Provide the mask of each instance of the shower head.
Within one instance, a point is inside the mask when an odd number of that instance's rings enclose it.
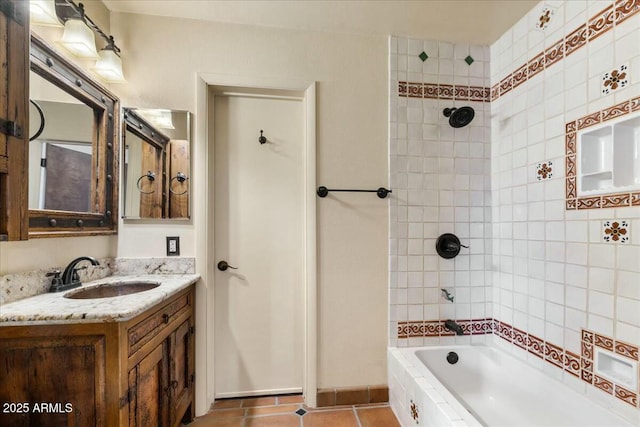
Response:
[[[459,108],[445,108],[443,111],[444,116],[449,118],[449,124],[454,128],[460,128],[465,126],[469,124],[473,119],[475,115],[473,108],[468,106],[466,106]]]

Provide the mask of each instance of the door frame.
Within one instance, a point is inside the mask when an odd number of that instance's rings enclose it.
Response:
[[[303,236],[305,252],[303,259],[304,288],[303,293],[304,304],[303,317],[304,324],[303,367],[303,391],[306,405],[316,408],[317,396],[317,270],[316,157],[316,83],[312,81],[201,73],[196,74],[195,142],[194,146],[192,191],[201,197],[193,197],[193,222],[195,230],[207,230],[195,234],[196,271],[203,277],[196,289],[196,371],[200,380],[196,382],[196,415],[206,414],[215,399],[214,364],[214,285],[215,261],[214,246],[214,160],[213,139],[209,134],[209,91],[211,86],[239,88],[254,92],[262,90],[280,90],[301,92],[304,111],[304,201]]]

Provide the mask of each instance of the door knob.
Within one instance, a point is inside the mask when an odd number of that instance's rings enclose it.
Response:
[[[217,268],[221,271],[225,271],[230,268],[231,269],[237,269],[237,268],[230,265],[225,261],[221,261],[217,264]]]

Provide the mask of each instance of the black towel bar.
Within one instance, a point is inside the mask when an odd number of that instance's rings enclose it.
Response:
[[[376,190],[347,189],[329,189],[324,186],[320,186],[317,190],[317,195],[322,198],[326,197],[329,192],[369,192],[376,193],[378,197],[382,199],[386,198],[389,193],[392,193],[392,190],[381,187]]]

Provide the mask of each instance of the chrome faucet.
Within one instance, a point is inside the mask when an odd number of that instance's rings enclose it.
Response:
[[[96,266],[100,265],[98,261],[95,258],[87,256],[83,256],[75,259],[70,262],[62,274],[62,278],[59,277],[59,271],[51,273],[55,276],[53,280],[50,292],[58,292],[76,288],[82,285],[77,271],[86,267],[79,268],[75,266],[80,262],[85,261],[89,261],[92,265]]]
[[[446,329],[454,332],[458,335],[464,335],[464,332],[461,326],[459,325],[454,321],[450,319],[449,319],[445,321],[444,325]]]

